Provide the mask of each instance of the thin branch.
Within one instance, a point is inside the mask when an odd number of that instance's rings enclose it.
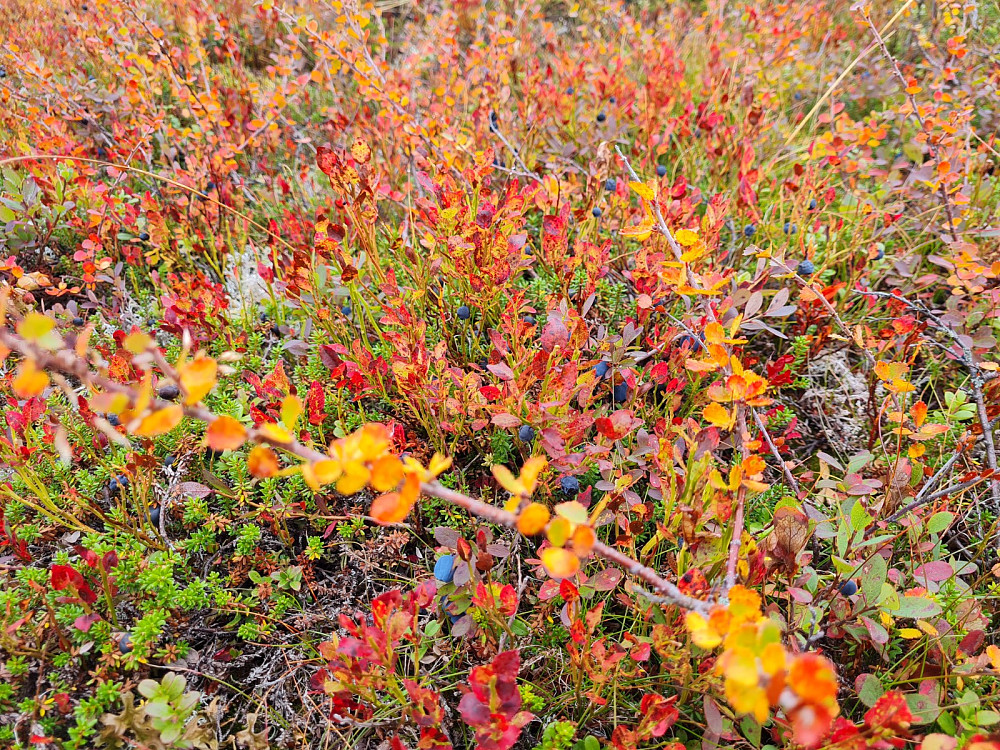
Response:
[[[65,349],[49,352],[36,347],[7,328],[0,328],[0,342],[9,349],[33,360],[40,369],[69,375],[86,384],[91,390],[119,393],[134,401],[136,394],[130,386],[116,382],[93,371],[88,361]],[[624,568],[627,572],[641,579],[679,607],[702,613],[710,611],[711,603],[686,595],[675,585],[654,571],[616,549],[599,541],[592,548],[593,553]],[[487,521],[509,528],[516,528],[517,515],[473,497],[454,491],[436,482],[426,482],[421,485],[422,494],[452,503]],[[329,455],[296,441],[282,442],[256,429],[248,429],[248,440],[260,444],[266,444],[309,462],[328,461]],[[188,417],[210,424],[219,417],[199,405],[182,405],[183,412]],[[176,405],[153,397],[148,405],[155,410]],[[173,368],[168,365],[164,374],[176,378]]]

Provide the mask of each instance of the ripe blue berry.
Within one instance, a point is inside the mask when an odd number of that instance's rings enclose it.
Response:
[[[666,175],[667,171],[666,166],[661,164],[656,166],[656,172],[657,176],[662,178]]]
[[[525,315],[523,318],[524,322],[532,326],[536,325],[536,320],[533,316],[529,315]]]
[[[606,115],[603,111],[598,113],[596,119],[598,123],[602,123],[606,121]]]
[[[468,320],[471,315],[471,310],[467,305],[463,305],[458,308],[457,313],[457,317],[461,320]]]
[[[161,399],[172,401],[176,399],[181,394],[177,385],[169,384],[159,390],[158,394]]]
[[[81,327],[83,326],[85,321],[80,317],[74,317],[72,320],[72,324],[77,327]]]
[[[817,207],[817,203],[816,199],[812,199],[810,202],[809,207],[810,210],[815,210]]]
[[[605,189],[609,192],[615,192],[617,184],[615,178],[607,178],[605,182]]]
[[[119,490],[119,484],[116,478],[112,478],[109,482],[108,487],[109,494],[113,496],[117,494]]]
[[[602,379],[607,376],[610,369],[609,363],[602,361],[597,364],[594,369],[595,373],[597,377]]]
[[[592,210],[592,214],[595,218],[599,218],[602,216],[602,212],[601,208],[595,206]]]
[[[884,258],[885,254],[884,249],[880,248],[879,248],[875,259],[880,260]]]
[[[858,589],[856,582],[852,580],[848,580],[840,586],[840,593],[846,597],[852,596],[857,593]]]
[[[801,276],[811,276],[815,271],[815,265],[809,260],[803,260],[798,265],[796,269],[797,274]]]
[[[436,561],[434,568],[434,577],[439,581],[443,583],[451,583],[454,577],[454,570],[455,556],[451,554],[445,554]]]
[[[123,654],[127,654],[131,652],[133,648],[132,640],[130,634],[126,633],[122,633],[118,639],[118,645],[119,651]]]
[[[617,100],[615,96],[611,96],[609,99],[609,103],[612,104],[616,104],[617,102]]]
[[[569,96],[570,95],[574,94],[575,90],[572,86],[568,88],[566,92]]]
[[[159,528],[161,515],[161,511],[159,506],[154,506],[150,508],[149,515],[150,524],[155,528]]]
[[[342,314],[347,317],[351,316],[352,311],[351,307],[348,305],[344,305],[341,309]]]
[[[172,467],[176,460],[176,457],[172,454],[167,454],[163,460],[163,464],[165,468]]]
[[[785,222],[784,227],[784,234],[793,234],[797,233],[797,226],[789,222]]]
[[[627,383],[623,382],[614,386],[613,393],[613,401],[616,403],[624,403],[628,397],[628,387]]]
[[[117,427],[121,424],[119,416],[115,414],[107,414],[107,421],[113,426]]]
[[[150,239],[150,235],[146,232],[141,232],[139,235],[139,239],[142,241],[147,241]]]
[[[560,488],[563,493],[567,495],[575,495],[579,493],[580,487],[578,477],[573,476],[562,477],[560,481]]]
[[[744,235],[748,238],[753,237],[756,231],[756,228],[754,224],[747,224],[744,229]]]
[[[518,431],[518,436],[521,441],[525,443],[529,443],[533,441],[535,436],[535,431],[533,427],[529,425],[522,425]]]

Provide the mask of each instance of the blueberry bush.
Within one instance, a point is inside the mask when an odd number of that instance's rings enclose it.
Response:
[[[998,472],[1000,252],[1000,9],[990,0],[580,0],[4,0],[0,23],[0,748],[637,750],[717,747],[960,750],[1000,749],[1000,476]]]

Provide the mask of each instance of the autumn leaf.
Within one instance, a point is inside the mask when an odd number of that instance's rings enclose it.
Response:
[[[541,552],[540,558],[547,573],[554,579],[562,579],[571,577],[579,571],[580,565],[579,558],[572,552],[566,549],[558,547],[550,547]]]
[[[259,478],[266,478],[274,476],[279,472],[280,468],[277,456],[270,447],[262,445],[257,445],[251,451],[248,457],[248,468],[253,476]]]
[[[236,450],[247,440],[247,432],[241,423],[232,417],[225,415],[221,415],[210,424],[206,433],[206,440],[210,448],[216,451]]]
[[[18,398],[27,399],[40,395],[50,383],[49,376],[43,370],[39,369],[33,360],[28,359],[21,362],[12,383],[12,387]]]
[[[177,369],[180,382],[186,394],[185,404],[192,405],[198,403],[209,393],[216,384],[218,365],[214,359],[200,355],[192,361],[178,364]]]
[[[180,422],[184,414],[182,405],[175,404],[155,411],[142,419],[139,425],[134,431],[135,435],[143,437],[152,437],[164,434],[175,428]]]
[[[518,516],[517,525],[518,530],[523,534],[527,536],[533,536],[543,531],[550,518],[550,512],[545,506],[538,503],[531,503],[521,511]]]

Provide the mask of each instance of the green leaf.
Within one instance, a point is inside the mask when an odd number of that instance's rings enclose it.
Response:
[[[861,588],[867,603],[874,604],[878,602],[882,591],[882,586],[886,582],[887,572],[887,564],[884,558],[880,555],[875,555],[869,563],[867,571],[861,577]]]
[[[866,674],[861,676],[857,679],[861,682],[861,686],[858,692],[858,697],[865,706],[872,707],[885,692],[885,688],[874,674]]]
[[[857,501],[851,509],[851,525],[854,532],[858,533],[864,530],[871,523],[872,518],[865,509],[860,501]]]
[[[981,710],[976,713],[976,722],[978,726],[991,726],[1000,723],[1000,713],[990,710]]]
[[[912,618],[916,619],[921,618],[927,618],[939,614],[942,610],[941,606],[935,602],[925,597],[919,596],[905,596],[900,599],[898,605],[894,608],[886,607],[890,613],[897,617]]]
[[[927,523],[927,529],[932,533],[939,533],[945,530],[951,524],[954,517],[953,513],[946,511],[941,511],[934,514]]]

